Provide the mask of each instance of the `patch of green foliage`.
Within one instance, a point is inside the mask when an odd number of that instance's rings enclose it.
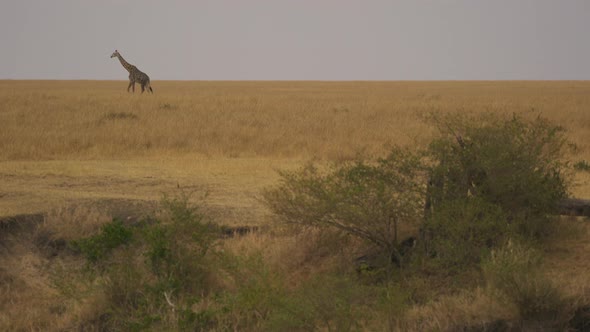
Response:
[[[503,118],[489,114],[471,117],[452,115],[434,116],[430,119],[440,131],[440,135],[431,142],[427,153],[430,157],[429,184],[423,229],[426,255],[435,257],[443,267],[460,270],[465,266],[479,263],[492,249],[502,245],[511,238],[531,242],[542,242],[549,234],[557,213],[559,201],[567,196],[568,181],[567,164],[564,158],[568,145],[563,128],[554,125],[540,117],[530,120],[515,116]]]
[[[432,163],[430,174],[431,182],[428,195],[431,202],[432,218],[437,218],[437,204],[446,204],[453,201],[469,200],[474,196],[481,202],[496,205],[506,217],[498,219],[498,223],[509,223],[515,235],[533,239],[539,239],[546,235],[551,216],[557,212],[558,202],[567,195],[568,178],[567,173],[567,164],[564,158],[568,146],[564,129],[540,117],[530,120],[515,115],[509,118],[503,118],[490,114],[471,117],[451,115],[441,117],[435,115],[430,119],[440,131],[440,136],[432,141],[428,150]]]
[[[457,200],[443,203],[437,207],[436,215],[425,224],[423,232],[433,235],[428,240],[428,254],[433,254],[436,261],[449,271],[459,272],[467,265],[478,264],[481,257],[485,257],[491,248],[503,243],[505,237],[508,233],[508,227],[505,214],[498,206],[485,201],[480,198],[471,198],[473,199]]]
[[[270,268],[259,253],[245,256],[232,258],[229,271],[237,285],[236,289],[223,292],[217,303],[223,308],[217,314],[217,327],[221,330],[247,330],[280,331],[305,330],[314,331],[354,331],[361,330],[373,323],[375,317],[389,317],[378,329],[385,327],[392,328],[405,310],[407,295],[398,287],[392,284],[374,286],[361,283],[353,276],[326,272],[313,276],[297,287],[288,287],[288,276]]]
[[[175,326],[183,330],[190,330],[210,324],[210,316],[207,311],[194,312],[190,305],[215,288],[212,275],[217,267],[213,255],[210,251],[219,235],[218,230],[200,211],[198,206],[189,203],[190,195],[182,194],[176,197],[164,197],[161,204],[163,213],[159,218],[146,220],[130,227],[117,220],[104,225],[97,235],[71,242],[72,246],[81,252],[89,262],[102,264],[90,266],[95,268],[94,274],[104,285],[105,297],[110,305],[104,317],[108,317],[107,326],[115,330],[126,330],[137,331],[156,328],[160,326]],[[108,255],[112,250],[121,246],[116,255]],[[175,322],[170,322],[170,310],[174,312]]]
[[[165,221],[157,220],[154,224],[144,228],[142,233],[147,249],[145,254],[149,261],[152,272],[157,275],[159,279],[169,291],[178,291],[193,287],[200,290],[206,289],[207,272],[209,261],[205,258],[217,237],[217,228],[211,224],[199,210],[199,206],[192,206],[189,202],[189,196],[169,198],[165,196],[162,202],[162,208],[166,212]]]
[[[582,160],[577,162],[573,165],[573,166],[575,170],[582,171],[590,171],[590,162],[589,164],[586,160]]]
[[[99,234],[71,242],[72,248],[81,252],[86,257],[89,262],[95,263],[103,259],[114,249],[122,245],[129,244],[132,239],[133,234],[131,229],[125,225],[119,220],[116,219],[102,226]]]
[[[281,173],[282,181],[278,187],[268,190],[264,194],[265,201],[271,210],[285,222],[295,226],[308,227],[329,228],[356,236],[382,248],[389,255],[398,255],[399,227],[410,225],[416,226],[420,222],[425,184],[420,175],[422,171],[419,155],[403,149],[394,149],[387,157],[373,161],[361,159],[351,162],[344,162],[333,165],[331,169],[323,171],[311,164],[298,171]]]

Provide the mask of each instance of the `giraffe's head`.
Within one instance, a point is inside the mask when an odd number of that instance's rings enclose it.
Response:
[[[111,56],[111,58],[119,56],[119,54],[118,50],[115,50]]]

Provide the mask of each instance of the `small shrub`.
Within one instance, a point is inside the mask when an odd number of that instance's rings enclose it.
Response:
[[[371,286],[361,284],[356,279],[343,274],[321,273],[313,275],[299,285],[291,285],[287,275],[274,269],[264,261],[260,254],[232,257],[226,262],[227,270],[236,287],[229,287],[217,301],[218,309],[214,315],[218,330],[254,330],[287,331],[300,330],[341,331],[362,330],[374,318],[386,318],[387,322],[380,322],[379,326],[393,326],[402,316],[407,298],[406,294],[394,284]]]
[[[278,271],[272,271],[269,266],[264,260],[262,254],[255,253],[250,255],[236,256],[225,256],[225,262],[226,270],[234,285],[219,296],[218,300],[221,307],[221,312],[217,317],[220,330],[261,330],[263,326],[282,299],[286,296],[286,285],[284,281],[284,275]]]
[[[564,156],[568,145],[563,128],[552,124],[541,117],[531,120],[527,120],[515,115],[507,119],[491,114],[470,117],[454,115],[441,116],[433,115],[431,120],[439,129],[442,135],[431,142],[428,152],[431,158],[430,181],[427,200],[428,216],[437,214],[440,206],[445,206],[446,202],[460,201],[473,197],[497,206],[505,217],[498,219],[497,223],[508,223],[515,235],[534,240],[542,239],[548,232],[552,218],[547,216],[557,213],[558,202],[567,195],[567,187],[569,180]]]
[[[101,118],[101,121],[108,120],[120,120],[118,119],[124,120],[126,119],[131,120],[135,120],[139,118],[136,114],[128,112],[112,112],[105,115]]]
[[[147,246],[146,255],[149,260],[152,271],[157,275],[162,285],[170,291],[196,289],[204,292],[208,287],[207,283],[208,271],[214,262],[205,258],[218,236],[217,228],[213,226],[199,210],[198,206],[191,205],[189,201],[190,196],[182,193],[180,196],[172,198],[165,196],[161,203],[164,211],[164,221],[157,221],[143,230],[144,239]]]
[[[406,150],[394,149],[388,157],[373,162],[360,159],[354,162],[340,162],[327,171],[321,171],[316,165],[310,165],[296,172],[281,172],[281,185],[264,193],[265,202],[269,207],[283,222],[304,227],[312,226],[321,229],[330,229],[350,234],[380,247],[389,255],[400,255],[397,251],[400,228],[416,227],[421,218],[424,187],[424,182],[421,176],[422,169],[419,155]]]
[[[284,330],[309,330],[332,331],[350,331],[361,330],[370,318],[366,306],[377,303],[376,299],[381,294],[373,289],[364,286],[344,276],[323,275],[313,277],[298,288],[279,298],[265,325],[266,329],[275,331]],[[384,297],[382,299],[384,308],[391,309],[390,305],[395,303]]]
[[[212,330],[216,322],[215,319],[215,313],[207,310],[196,312],[191,309],[181,309],[178,314],[178,330],[183,331],[207,331]]]
[[[502,243],[509,230],[509,226],[507,222],[506,217],[501,208],[478,197],[472,197],[464,199],[446,202],[439,205],[437,211],[427,222],[424,228],[430,236],[428,250],[445,268],[458,271],[469,265],[474,265],[480,263],[480,258],[486,255],[494,247]]]
[[[130,243],[133,232],[119,220],[115,220],[110,223],[103,225],[99,234],[90,237],[77,240],[71,242],[71,246],[75,249],[79,250],[90,262],[94,263],[106,257],[107,254],[113,249],[121,245]]]
[[[79,250],[92,262],[98,262],[106,257],[115,248],[126,245],[114,255],[109,255],[109,264],[91,265],[95,270],[88,274],[92,284],[96,284],[104,294],[105,306],[108,310],[105,324],[112,330],[129,330],[134,331],[150,329],[159,330],[173,328],[189,330],[204,328],[214,323],[212,313],[192,310],[192,304],[197,300],[207,296],[216,284],[216,274],[218,267],[212,249],[215,241],[219,236],[218,229],[211,226],[208,220],[198,207],[189,203],[189,195],[182,194],[171,198],[165,196],[161,203],[163,210],[160,218],[138,223],[132,230],[117,220],[103,226],[100,233],[95,236],[74,241],[72,246]],[[169,299],[171,295],[174,303],[170,304]]]
[[[372,321],[378,323],[374,330],[380,330],[395,331],[400,330],[399,324],[403,319],[408,308],[408,303],[411,301],[409,292],[395,283],[389,283],[375,287],[373,291],[377,300],[375,304],[371,306],[371,312],[375,307],[376,315]]]
[[[582,160],[580,161],[579,161],[573,165],[574,169],[580,171],[590,171],[590,162],[589,164],[586,160]]]

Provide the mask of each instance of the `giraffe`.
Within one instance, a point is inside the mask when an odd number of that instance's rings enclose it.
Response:
[[[117,57],[122,65],[129,73],[129,84],[127,89],[128,93],[131,87],[134,94],[135,88],[135,82],[141,84],[141,92],[143,93],[145,89],[146,89],[153,93],[153,90],[150,83],[150,79],[148,75],[139,70],[136,66],[128,63],[120,54],[116,49],[110,58]]]

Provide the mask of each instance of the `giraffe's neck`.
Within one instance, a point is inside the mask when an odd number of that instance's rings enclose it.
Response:
[[[131,71],[134,66],[125,61],[125,59],[119,54],[117,54],[117,56],[119,60],[122,65],[127,71],[131,72]]]

